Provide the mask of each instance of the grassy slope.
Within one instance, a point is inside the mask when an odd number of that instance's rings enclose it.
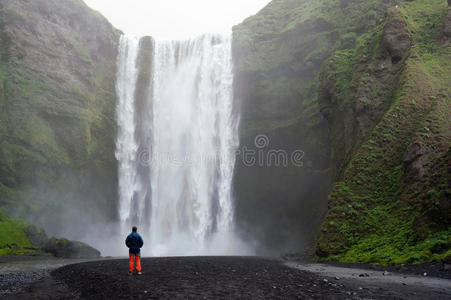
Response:
[[[29,225],[26,223],[9,217],[0,210],[0,256],[9,255],[29,255],[35,253],[38,247],[33,246],[26,235],[25,231]]]
[[[451,237],[450,212],[445,202],[451,197],[449,166],[450,161],[451,121],[450,99],[451,95],[451,47],[443,43],[441,30],[446,11],[446,1],[436,0],[418,0],[402,3],[395,13],[405,21],[414,45],[403,62],[398,84],[391,95],[387,95],[387,110],[375,127],[355,143],[355,151],[343,171],[330,196],[330,210],[323,226],[317,249],[322,259],[349,262],[366,262],[383,264],[400,263],[416,263],[443,259],[450,256]],[[369,89],[377,90],[379,84],[362,80],[371,69],[360,70],[358,63],[363,56],[375,56],[381,41],[382,26],[373,34],[363,36],[356,50],[337,53],[328,63],[329,75],[336,78],[336,93],[342,101],[357,101],[354,91],[365,84]],[[420,143],[429,154],[424,177],[420,181],[406,179],[403,169],[403,161],[409,145]]]

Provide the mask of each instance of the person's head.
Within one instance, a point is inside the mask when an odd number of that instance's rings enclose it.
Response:
[[[137,227],[135,226],[132,227],[132,232],[137,232]]]

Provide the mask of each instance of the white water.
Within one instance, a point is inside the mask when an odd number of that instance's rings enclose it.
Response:
[[[139,38],[122,36],[120,40],[118,63],[118,70],[116,86],[116,90],[118,97],[116,111],[116,116],[118,124],[118,133],[116,143],[116,157],[118,161],[119,185],[119,214],[121,225],[125,226],[129,217],[132,198],[137,189],[136,183],[137,169],[137,155],[138,145],[135,136],[135,92],[138,70],[136,63],[139,47]],[[125,227],[121,227],[121,232],[125,231]]]
[[[151,111],[147,121],[151,138],[149,144],[143,146],[144,141],[136,140],[136,122],[135,90],[137,74],[137,59],[139,52],[139,40],[130,37],[122,36],[119,52],[117,91],[119,96],[117,109],[118,131],[116,156],[119,162],[119,212],[124,235],[131,224],[137,224],[146,242],[144,253],[158,256],[177,255],[250,254],[235,236],[232,191],[232,179],[235,162],[235,151],[238,145],[237,117],[232,114],[232,85],[233,81],[230,37],[206,35],[195,39],[184,41],[155,41],[154,60],[149,97]],[[142,167],[149,168],[149,177],[142,176]],[[150,151],[150,164],[147,155],[142,149]]]

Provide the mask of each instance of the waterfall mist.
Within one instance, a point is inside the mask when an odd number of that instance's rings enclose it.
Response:
[[[230,36],[205,35],[194,39],[183,41],[156,41],[146,38],[141,39],[129,36],[122,36],[119,49],[117,83],[117,111],[118,133],[115,152],[119,163],[119,212],[122,234],[126,234],[132,225],[137,225],[146,242],[143,253],[157,256],[172,255],[200,255],[251,254],[250,248],[235,236],[232,180],[235,163],[235,151],[238,146],[238,116],[234,115],[232,107],[232,92],[233,80]]]

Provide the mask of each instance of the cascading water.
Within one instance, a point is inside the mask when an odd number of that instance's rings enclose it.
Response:
[[[116,116],[118,124],[118,133],[116,143],[116,157],[118,161],[119,185],[119,214],[122,226],[126,224],[130,216],[132,199],[137,189],[136,183],[137,169],[137,156],[138,146],[135,135],[135,94],[138,71],[137,60],[139,48],[139,38],[122,36],[120,40],[118,63],[118,70],[116,86],[116,91],[118,96],[116,112]],[[125,230],[124,226],[121,231]]]
[[[235,151],[238,145],[237,119],[232,110],[232,82],[231,37],[205,35],[198,38],[185,41],[155,41],[153,45],[153,58],[151,62],[149,84],[146,101],[149,112],[143,115],[141,104],[138,109],[136,103],[137,91],[136,87],[139,70],[140,43],[138,39],[125,36],[121,38],[119,53],[117,88],[119,98],[117,108],[118,132],[116,156],[119,162],[119,179],[120,217],[125,233],[131,224],[137,224],[147,241],[146,254],[158,255],[240,254],[248,253],[234,235],[232,184],[232,179],[235,162]],[[148,131],[150,138],[143,138],[139,131],[143,128]],[[142,170],[147,167],[148,173]]]

